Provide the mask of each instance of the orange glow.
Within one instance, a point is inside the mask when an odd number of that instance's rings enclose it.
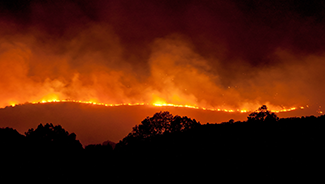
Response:
[[[246,113],[254,111],[264,104],[273,112],[278,113],[309,111],[307,104],[313,108],[325,104],[325,100],[323,96],[325,75],[320,75],[325,72],[325,48],[322,25],[314,15],[306,20],[297,15],[301,12],[288,8],[293,12],[283,14],[277,11],[276,16],[291,15],[284,19],[272,16],[252,16],[242,9],[242,3],[224,1],[216,6],[206,2],[202,4],[198,2],[187,3],[177,6],[152,2],[149,6],[143,6],[129,10],[130,3],[96,1],[85,12],[85,3],[68,2],[66,8],[48,3],[30,3],[18,14],[10,8],[0,17],[0,108],[26,103],[72,102],[106,106],[117,106],[150,105],[158,107],[173,107],[232,113]],[[260,17],[266,17],[275,24],[267,30],[260,22]],[[256,9],[257,14],[268,12],[263,9]],[[176,15],[171,22],[170,15]],[[301,41],[297,42],[297,33]],[[250,25],[244,24],[249,19]],[[313,109],[314,114],[318,109]],[[136,7],[142,3],[136,3]],[[28,17],[26,20],[20,17]]]
[[[126,105],[130,106],[139,105],[150,105],[160,107],[173,107],[205,110],[232,113],[246,113],[254,111],[263,104],[267,105],[271,112],[279,113],[292,111],[305,108],[304,106],[290,107],[306,103],[306,101],[302,101],[296,104],[291,101],[285,101],[285,96],[275,102],[268,102],[270,96],[258,93],[258,89],[253,88],[246,89],[246,87],[236,88],[230,87],[224,88],[218,82],[219,75],[207,72],[211,69],[209,61],[202,58],[196,53],[182,40],[177,38],[169,39],[159,39],[154,43],[154,47],[148,62],[150,74],[144,81],[138,81],[134,79],[135,71],[121,68],[113,70],[109,66],[93,65],[92,58],[77,58],[86,63],[84,68],[79,68],[74,71],[69,56],[62,56],[56,59],[55,55],[43,55],[45,51],[32,50],[28,43],[13,45],[9,42],[1,46],[5,48],[6,52],[0,54],[0,66],[14,69],[15,75],[6,75],[1,78],[7,79],[2,86],[11,86],[9,91],[14,92],[2,92],[0,103],[0,107],[4,107],[9,105],[14,106],[18,104],[27,102],[34,103],[67,102],[83,103],[106,106],[119,106]],[[60,70],[52,73],[52,70],[44,71],[42,65],[37,63],[47,59],[52,63],[58,63]],[[288,90],[282,89],[284,85],[279,85],[278,91],[286,91]],[[11,63],[18,63],[20,67],[8,65]],[[248,96],[243,95],[246,91],[250,91]],[[56,66],[52,66],[48,69],[56,68]],[[239,80],[238,85],[244,81]],[[104,63],[107,61],[98,59]],[[33,74],[34,78],[28,78]],[[46,51],[51,53],[51,49]],[[183,59],[183,55],[188,59]],[[242,99],[247,99],[244,103]],[[134,86],[126,87],[132,84]],[[32,74],[28,74],[30,70]],[[278,94],[276,98],[280,98]]]
[[[0,66],[5,69],[12,69],[14,74],[3,75],[3,85],[7,90],[2,90],[0,107],[28,102],[35,103],[62,102],[74,102],[108,106],[135,105],[144,105],[149,104],[159,107],[178,107],[211,111],[248,113],[255,110],[264,103],[273,112],[277,113],[293,111],[306,108],[298,105],[307,103],[304,98],[297,95],[296,99],[304,99],[296,103],[293,98],[287,101],[286,95],[291,95],[284,92],[282,97],[277,93],[278,100],[267,102],[273,98],[271,91],[269,94],[259,93],[259,86],[254,85],[249,88],[243,85],[246,81],[240,79],[234,80],[238,88],[228,87],[224,88],[218,81],[221,76],[217,73],[209,72],[212,67],[210,61],[202,57],[193,50],[186,41],[179,38],[167,38],[156,40],[147,62],[149,73],[143,80],[133,77],[142,75],[133,69],[100,64],[106,63],[106,59],[98,58],[98,64],[92,64],[94,59],[89,56],[82,58],[77,57],[79,53],[69,53],[57,57],[51,50],[47,50],[39,45],[31,46],[28,42],[13,45],[8,41],[0,47],[7,52],[0,53]],[[78,61],[86,64],[82,67],[74,69],[74,61],[72,56],[76,55]],[[285,84],[280,83],[277,87],[277,91],[288,91]],[[46,63],[42,64],[44,60],[57,64],[44,70]],[[251,81],[252,84],[259,84],[258,76],[255,81]],[[267,76],[272,76],[272,71],[265,71]],[[267,91],[268,86],[263,86],[260,90]],[[122,60],[116,60],[124,64]],[[10,63],[18,63],[17,66]],[[32,50],[36,48],[41,50]]]
[[[168,103],[164,103],[157,101],[154,103],[125,103],[115,104],[99,103],[92,101],[86,101],[74,100],[66,99],[62,100],[53,99],[49,100],[44,100],[37,102],[35,101],[30,103],[33,103],[31,104],[44,103],[53,103],[68,102],[79,103],[96,105],[101,106],[111,106],[109,107],[118,106],[140,106],[149,105],[157,107],[175,107],[179,108],[198,109],[208,111],[216,111],[232,113],[236,112],[243,113],[247,113],[255,111],[256,110],[238,109],[235,110],[231,109],[226,109],[212,108],[202,107],[190,105],[176,104]],[[270,109],[268,109],[272,112],[276,113],[293,111],[298,109],[299,108],[295,107],[290,107],[292,108],[278,110]],[[11,103],[10,106],[15,107],[13,106],[19,105],[15,103]],[[322,111],[318,111],[318,113],[322,114],[323,112]],[[299,109],[303,109],[304,109],[304,107],[300,107]]]

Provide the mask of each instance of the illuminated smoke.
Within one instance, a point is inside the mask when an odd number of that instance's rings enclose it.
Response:
[[[64,4],[65,9],[38,3],[32,3],[28,20],[24,24],[18,15],[3,16],[0,23],[5,29],[1,30],[0,49],[0,90],[0,107],[15,104],[56,100],[64,100],[89,101],[108,104],[139,103],[188,105],[203,108],[253,110],[264,104],[275,110],[288,109],[294,107],[323,104],[324,80],[324,53],[322,48],[310,51],[313,43],[318,44],[325,39],[319,36],[320,41],[314,41],[307,38],[319,35],[320,24],[313,24],[303,17],[296,23],[288,18],[281,21],[274,18],[268,18],[277,21],[274,29],[265,29],[264,25],[233,3],[221,3],[225,8],[233,10],[233,15],[223,12],[214,16],[213,12],[208,11],[206,6],[193,4],[186,5],[180,15],[170,20],[164,12],[164,8],[152,3],[147,7],[142,15],[139,11],[127,9],[127,5],[112,2],[102,5],[96,1],[94,5],[98,13],[88,12],[71,2]],[[291,36],[288,32],[295,30],[298,26],[301,33],[301,41],[310,46],[304,50],[303,43],[295,45],[295,35]],[[312,27],[302,32],[301,25],[308,25]],[[253,21],[247,25],[242,23],[246,18]],[[202,19],[196,20],[191,14],[200,15]],[[141,16],[133,22],[134,15]],[[179,26],[179,21],[186,29]],[[111,11],[103,11],[106,7]],[[282,34],[281,27],[286,30]],[[288,22],[292,27],[286,27]]]

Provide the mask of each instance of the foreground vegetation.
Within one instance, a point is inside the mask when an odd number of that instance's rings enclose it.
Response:
[[[316,183],[323,181],[325,146],[325,116],[313,117],[289,118],[279,119],[275,114],[268,111],[266,106],[262,106],[259,110],[249,115],[247,121],[239,122],[232,120],[218,124],[207,124],[203,125],[187,117],[174,116],[167,112],[156,113],[153,117],[144,119],[140,125],[135,126],[129,134],[115,146],[109,143],[100,145],[88,145],[84,149],[73,133],[69,133],[60,126],[55,126],[51,124],[39,125],[35,130],[31,129],[23,135],[11,128],[0,128],[0,141],[2,161],[1,168],[2,178],[18,181],[37,181],[45,183],[68,181],[73,182],[84,181],[100,183],[134,182],[138,181],[146,183],[164,183],[172,181],[181,182],[204,182],[236,183],[246,181],[253,183],[291,183],[295,182]]]

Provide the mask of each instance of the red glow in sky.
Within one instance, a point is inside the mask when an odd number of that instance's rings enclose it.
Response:
[[[255,110],[263,104],[274,110],[296,108],[309,106],[320,111],[325,104],[323,96],[325,89],[323,82],[325,78],[325,35],[324,3],[317,1],[239,1],[235,0],[227,1],[218,0],[214,1],[166,1],[160,2],[144,0],[136,1],[69,1],[32,1],[15,0],[0,2],[0,107],[28,102],[35,102],[66,99],[111,104],[131,103],[168,104],[188,105],[202,108],[242,110]]]

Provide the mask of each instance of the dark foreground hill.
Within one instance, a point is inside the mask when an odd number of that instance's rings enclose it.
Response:
[[[77,182],[106,183],[133,183],[137,182],[146,183],[168,183],[172,182],[183,183],[240,183],[244,182],[255,183],[324,183],[323,177],[325,160],[325,116],[316,117],[312,116],[308,117],[279,119],[276,115],[267,111],[266,106],[262,106],[257,112],[251,113],[247,121],[233,121],[217,124],[207,124],[203,125],[187,117],[174,116],[167,112],[161,112],[145,119],[138,125],[121,141],[113,149],[111,144],[99,144],[89,145],[84,148],[76,138],[76,134],[68,132],[61,127],[50,124],[40,125],[35,129],[30,129],[23,136],[14,129],[10,128],[0,128],[1,179],[5,181],[18,182],[32,181],[38,183]]]
[[[109,107],[98,105],[85,104],[69,102],[62,102],[60,103],[50,103],[28,104],[18,105],[14,107],[0,108],[0,127],[12,127],[22,134],[30,128],[36,128],[41,122],[42,124],[51,123],[55,125],[60,125],[66,129],[74,132],[78,136],[78,140],[84,145],[101,143],[107,140],[117,142],[127,135],[132,129],[132,127],[142,121],[145,117],[150,116],[159,111],[168,111],[174,115],[187,116],[197,120],[204,124],[208,122],[213,123],[219,123],[231,119],[243,121],[248,115],[248,113],[232,113],[208,111],[195,109],[171,107],[155,107],[146,105],[144,106],[125,106]],[[313,114],[314,111],[307,109],[303,110],[298,110],[290,112],[280,113],[277,115],[281,117],[300,116]]]
[[[281,119],[277,121],[256,121],[219,124],[214,124],[202,125],[189,131],[176,134],[170,134],[157,137],[151,140],[144,141],[124,147],[119,154],[121,157],[121,162],[126,164],[121,167],[121,171],[125,170],[132,175],[132,178],[136,178],[142,181],[162,181],[167,182],[175,180],[181,182],[228,183],[241,183],[245,181],[251,183],[293,183],[297,182],[308,183],[321,183],[325,181],[323,177],[325,160],[325,115],[320,117],[294,118]]]
[[[159,111],[168,111],[172,113],[184,116],[186,115],[201,122],[220,122],[229,120],[231,118],[238,120],[242,120],[246,118],[247,114],[234,113],[216,112],[192,109],[184,108],[167,107],[139,106],[123,106],[109,107],[98,105],[85,104],[69,102],[62,102],[60,103],[53,103],[25,104],[12,107],[8,107],[0,109],[0,127],[12,127],[22,134],[30,128],[36,128],[41,122],[42,124],[51,123],[55,125],[60,125],[66,129],[72,131],[77,135],[80,142],[84,145],[101,143],[107,140],[117,142],[127,135],[132,129],[132,127],[142,121],[145,117],[150,116]]]

